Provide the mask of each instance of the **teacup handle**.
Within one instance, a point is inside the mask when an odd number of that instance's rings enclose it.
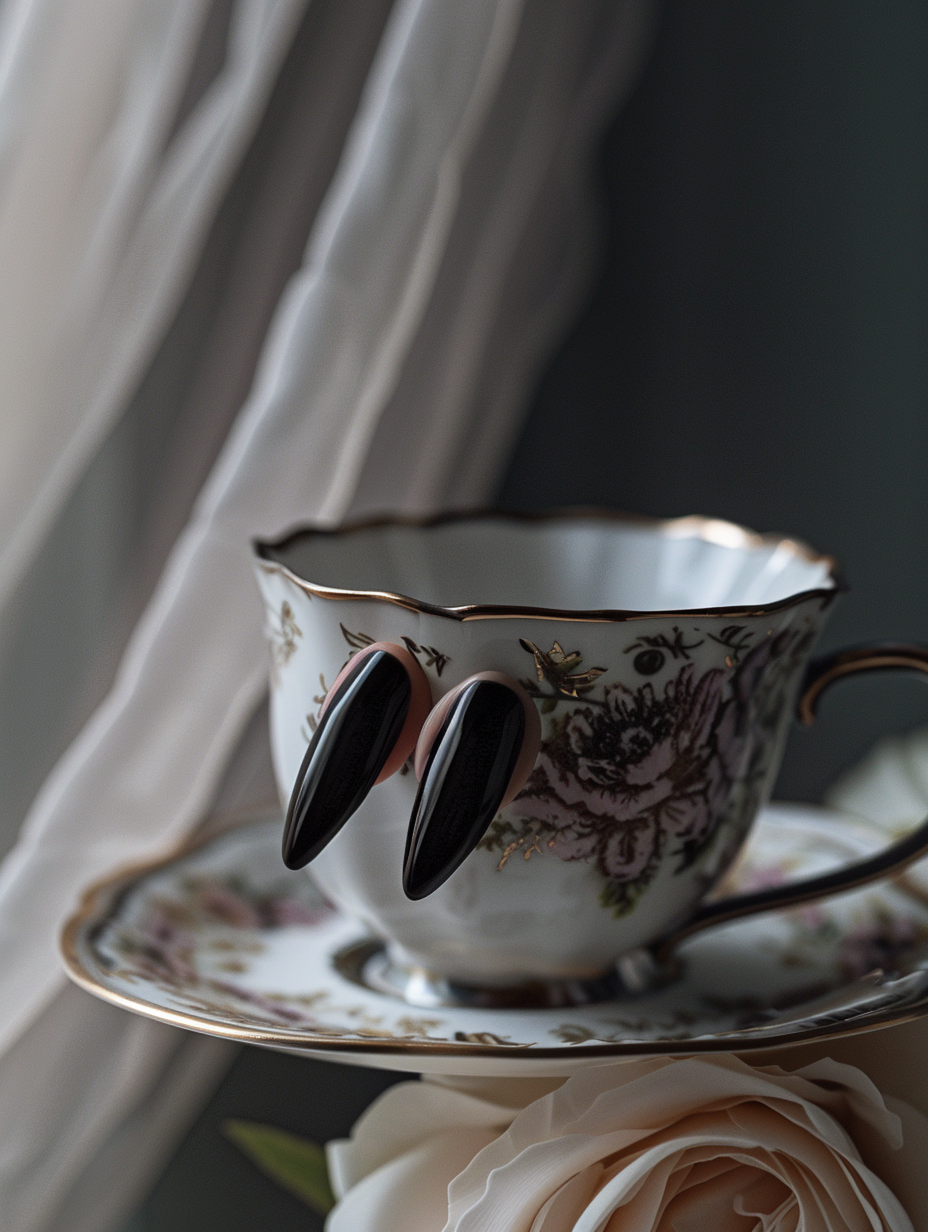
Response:
[[[729,896],[701,905],[687,921],[652,947],[653,956],[661,963],[683,939],[708,927],[773,909],[791,907],[860,887],[870,882],[899,873],[928,852],[928,823],[927,819],[906,836],[875,854],[826,873],[767,889]],[[798,720],[808,726],[814,722],[819,701],[826,690],[839,679],[858,673],[897,670],[913,671],[928,675],[928,648],[907,644],[873,643],[832,653],[812,660],[806,671],[796,711]]]

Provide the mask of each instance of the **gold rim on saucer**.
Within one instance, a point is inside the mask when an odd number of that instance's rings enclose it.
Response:
[[[106,958],[107,936],[122,927],[131,935],[133,923],[123,924],[137,890],[142,914],[164,900],[165,889],[189,884],[190,879],[253,869],[255,856],[274,868],[278,819],[271,825],[266,817],[247,826],[206,840],[183,843],[166,855],[113,873],[90,888],[62,933],[61,950],[68,975],[85,990],[120,1007],[169,1024],[220,1037],[299,1052],[339,1054],[358,1063],[377,1064],[377,1056],[507,1058],[515,1072],[526,1062],[558,1061],[570,1066],[595,1058],[725,1051],[738,1052],[847,1036],[914,1019],[928,1013],[928,971],[920,965],[928,938],[928,909],[900,883],[888,888],[918,913],[919,937],[904,947],[909,963],[896,975],[874,969],[792,1005],[759,1012],[749,1024],[702,1032],[703,1020],[667,1030],[655,1038],[620,1038],[601,1043],[590,1030],[577,1026],[583,1010],[569,1010],[566,1020],[555,1010],[447,1010],[441,1023],[390,998],[358,987],[336,969],[336,957],[359,938],[359,926],[331,910],[312,935],[300,934],[303,955],[314,957],[320,984],[327,982],[329,993],[315,992],[311,979],[298,987],[309,995],[286,994],[292,1001],[314,1006],[322,994],[330,1001],[309,1027],[295,1015],[290,1026],[261,1021],[259,1001],[273,994],[254,990],[218,1006],[203,1002],[198,1009],[157,1002],[153,977],[145,996],[145,979]],[[605,1022],[636,1012],[635,1000],[589,1006]],[[222,985],[197,973],[194,987],[208,986],[209,997]],[[259,925],[241,927],[245,941],[254,941]],[[133,935],[136,956],[144,951],[145,935]],[[311,884],[297,873],[287,887]],[[543,1036],[563,1041],[555,1045],[533,1042]],[[811,840],[818,841],[812,824],[806,823]],[[441,1029],[443,1038],[427,1038]]]

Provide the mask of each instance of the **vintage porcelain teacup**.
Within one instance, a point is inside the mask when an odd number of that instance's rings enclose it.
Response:
[[[500,672],[522,683],[541,713],[542,748],[523,790],[498,813],[478,847],[435,893],[419,902],[404,896],[401,880],[404,846],[418,783],[410,766],[379,784],[307,870],[331,900],[388,943],[377,979],[419,1003],[459,997],[462,986],[504,999],[579,1000],[613,988],[617,964],[629,984],[642,977],[639,956],[709,923],[847,888],[907,864],[928,847],[928,825],[869,861],[805,882],[714,902],[703,901],[732,863],[773,784],[794,705],[809,722],[819,695],[832,681],[853,672],[899,667],[928,672],[928,652],[918,647],[882,646],[847,651],[809,664],[810,649],[839,590],[834,562],[789,539],[759,536],[722,521],[694,518],[654,522],[583,510],[542,517],[485,514],[449,516],[418,524],[383,521],[334,530],[306,529],[258,546],[258,569],[272,651],[272,748],[282,797],[289,796],[329,688],[350,657],[375,641],[405,646],[427,674],[434,702],[475,672]]]

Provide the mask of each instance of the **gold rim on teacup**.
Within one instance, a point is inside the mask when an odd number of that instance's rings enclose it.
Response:
[[[424,517],[380,517],[355,520],[337,527],[315,526],[294,528],[271,540],[254,540],[254,548],[263,569],[283,574],[296,586],[312,595],[333,600],[381,600],[412,611],[463,621],[484,619],[531,618],[600,623],[654,618],[730,616],[757,616],[780,611],[816,597],[828,602],[848,588],[834,557],[819,553],[797,538],[755,532],[730,521],[695,515],[663,520],[600,507],[571,506],[540,512],[526,512],[503,509],[465,509]],[[763,547],[780,548],[806,563],[825,565],[830,585],[805,590],[768,604],[717,606],[655,610],[616,609],[582,610],[513,605],[473,604],[446,607],[392,591],[356,589],[327,586],[304,579],[274,556],[289,550],[299,541],[314,538],[343,538],[367,531],[395,528],[424,530],[462,522],[501,521],[527,525],[573,521],[599,522],[648,529],[668,538],[695,539],[721,547],[758,549]]]

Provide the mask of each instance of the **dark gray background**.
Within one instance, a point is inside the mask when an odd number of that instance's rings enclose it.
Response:
[[[522,508],[593,502],[665,516],[701,512],[796,535],[839,557],[854,587],[832,618],[827,645],[880,637],[928,641],[928,486],[924,478],[928,426],[928,7],[920,0],[669,0],[641,86],[604,141],[602,172],[608,210],[601,282],[574,329],[544,375],[500,493],[502,503]],[[123,1232],[306,1232],[322,1224],[255,1172],[218,1134],[225,1115],[267,1120],[318,1139],[341,1135],[389,1076],[246,1050],[151,1195]],[[928,721],[928,697],[906,682],[849,685],[823,705],[820,729],[793,739],[777,794],[813,799],[881,733]]]
[[[502,501],[519,507],[594,501],[661,516],[703,513],[801,537],[839,559],[853,587],[832,617],[823,647],[881,637],[928,641],[928,482],[928,6],[917,2],[752,3],[681,0],[667,4],[651,62],[633,99],[608,136],[603,155],[609,232],[603,277],[595,296],[543,380],[502,489]],[[928,700],[914,684],[883,679],[837,690],[822,706],[820,729],[794,737],[778,788],[781,797],[816,799],[841,768],[856,760],[880,733],[928,720]]]

